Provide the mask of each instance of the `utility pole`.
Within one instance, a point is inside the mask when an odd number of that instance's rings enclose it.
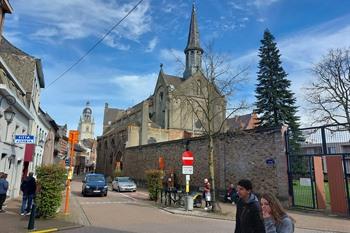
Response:
[[[68,214],[69,210],[69,202],[71,186],[71,180],[73,176],[73,167],[74,149],[74,145],[79,142],[78,141],[79,131],[75,130],[70,130],[69,133],[70,152],[70,159],[68,172],[66,184],[66,196],[65,203],[64,214]]]

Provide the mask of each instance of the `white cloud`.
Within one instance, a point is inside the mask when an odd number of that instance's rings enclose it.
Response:
[[[117,94],[119,99],[124,100],[132,101],[130,105],[139,103],[140,102],[148,97],[153,93],[158,75],[155,73],[149,73],[151,74],[139,75],[119,75],[115,77],[110,81],[117,86],[118,90]],[[132,93],[132,98],[131,96]]]
[[[154,37],[153,39],[149,41],[148,47],[146,48],[146,52],[152,52],[158,43],[158,41],[159,41],[157,37]]]
[[[162,49],[160,52],[159,58],[164,65],[164,70],[167,74],[171,74],[181,76],[185,68],[185,55],[183,51],[182,50],[172,49]]]
[[[50,37],[57,36],[59,33],[57,29],[53,28],[41,28],[31,35],[33,37]]]
[[[50,38],[56,40],[79,39],[85,38],[91,36],[100,37],[126,14],[136,3],[136,1],[127,2],[123,4],[116,1],[109,0],[105,1],[83,0],[68,1],[56,0],[52,0],[48,1],[44,0],[18,0],[13,2],[19,22],[28,22],[28,19],[37,26],[36,28],[44,27],[53,29],[48,34],[43,35],[43,28],[33,33],[33,35],[42,35],[46,38]],[[129,40],[136,41],[144,34],[150,31],[152,19],[150,15],[150,5],[149,1],[145,1],[135,9],[111,34],[112,37],[119,36]],[[59,33],[53,33],[55,29]],[[113,43],[108,44],[113,46]],[[36,37],[38,40],[40,37]]]
[[[264,6],[268,6],[281,0],[253,0],[253,2],[252,2],[255,6],[259,8]]]

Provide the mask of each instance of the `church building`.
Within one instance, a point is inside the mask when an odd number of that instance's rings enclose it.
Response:
[[[217,130],[221,129],[221,125],[225,118],[226,100],[204,75],[206,73],[202,66],[202,59],[204,51],[201,46],[195,6],[193,5],[192,10],[187,43],[184,51],[186,58],[186,66],[182,77],[166,74],[161,65],[154,91],[150,97],[127,110],[111,108],[105,103],[103,129],[103,135],[97,138],[98,143],[97,148],[98,157],[96,171],[112,176],[123,168],[123,155],[126,148],[130,147],[200,136],[204,135],[209,127],[207,120],[208,112],[212,117],[210,128],[213,130]],[[212,100],[211,104],[208,107],[208,96]]]

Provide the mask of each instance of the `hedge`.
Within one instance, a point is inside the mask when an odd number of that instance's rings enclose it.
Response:
[[[148,170],[145,172],[147,177],[147,185],[149,193],[149,196],[150,200],[157,200],[157,194],[158,190],[160,190],[162,186],[162,182],[161,178],[163,174],[164,173],[160,170],[153,169],[149,170]]]
[[[54,217],[57,213],[57,209],[60,207],[62,199],[62,192],[65,188],[66,177],[67,173],[65,168],[59,165],[49,165],[45,166],[39,167],[36,170],[37,176],[37,180],[39,188],[39,192],[37,193],[36,202],[39,216],[46,217],[44,218],[50,217]]]

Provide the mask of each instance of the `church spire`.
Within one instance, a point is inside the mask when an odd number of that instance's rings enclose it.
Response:
[[[196,10],[194,2],[193,3],[191,17],[189,32],[188,37],[187,45],[184,51],[186,55],[186,68],[184,72],[184,78],[187,78],[191,76],[195,73],[200,69],[202,68],[201,65],[203,50],[200,45],[200,40],[198,26],[196,12]]]

